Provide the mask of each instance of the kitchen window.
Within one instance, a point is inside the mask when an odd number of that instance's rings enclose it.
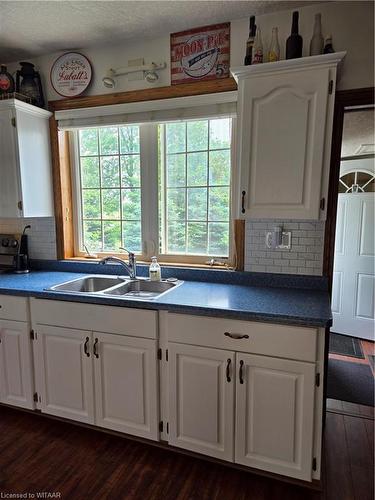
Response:
[[[227,260],[230,255],[231,241],[230,215],[231,211],[232,118],[226,118],[188,120],[163,123],[155,123],[83,128],[71,133],[75,150],[73,165],[75,186],[76,256],[86,255],[86,248],[90,253],[103,254],[119,254],[121,246],[136,253],[139,259],[149,260],[156,253],[161,261],[204,263],[213,258]]]

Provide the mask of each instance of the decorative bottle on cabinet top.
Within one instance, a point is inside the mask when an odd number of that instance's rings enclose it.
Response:
[[[312,38],[310,42],[310,56],[317,55],[319,55],[323,53],[324,45],[324,40],[322,35],[321,20],[321,15],[322,14],[319,13],[315,14],[315,18],[314,29]]]
[[[261,31],[259,27],[257,27],[256,32],[256,34],[253,49],[253,53],[252,64],[258,64],[263,62],[263,47],[261,35]]]
[[[286,44],[286,59],[290,59],[302,57],[302,53],[303,41],[302,37],[298,34],[298,28],[299,12],[297,11],[293,11],[291,35],[288,38]]]
[[[335,52],[333,47],[332,40],[332,35],[329,35],[326,37],[324,49],[324,54],[333,53]]]
[[[251,65],[252,63],[252,57],[254,42],[255,37],[256,33],[255,16],[251,16],[250,18],[249,33],[248,39],[246,45],[246,54],[244,62],[244,65]]]
[[[278,38],[278,29],[279,28],[275,27],[272,30],[272,35],[270,47],[268,52],[268,56],[267,58],[268,62],[272,62],[280,60],[280,48]]]

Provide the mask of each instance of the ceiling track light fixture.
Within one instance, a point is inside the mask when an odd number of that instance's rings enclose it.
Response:
[[[166,62],[156,63],[152,62],[151,64],[138,66],[131,66],[115,69],[109,69],[106,75],[102,80],[105,87],[110,88],[114,88],[116,84],[115,79],[119,76],[125,75],[130,73],[143,72],[144,78],[148,83],[155,83],[159,77],[157,71],[161,70],[166,68]]]

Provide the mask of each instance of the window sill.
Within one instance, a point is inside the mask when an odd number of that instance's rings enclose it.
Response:
[[[188,263],[178,262],[168,262],[158,261],[160,265],[164,267],[175,268],[175,267],[182,268],[200,268],[208,270],[211,269],[216,271],[219,270],[225,271],[230,270],[234,270],[229,266],[216,264],[212,265],[206,264]],[[95,258],[87,258],[80,256],[72,257],[64,259],[65,261],[82,262],[91,262],[93,263],[101,261],[101,257]],[[147,261],[137,260],[137,264],[148,266],[151,264]]]

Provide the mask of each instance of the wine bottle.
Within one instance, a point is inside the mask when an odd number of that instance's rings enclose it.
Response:
[[[256,16],[251,16],[250,19],[249,30],[249,34],[246,45],[246,55],[244,61],[244,65],[251,65],[252,61],[252,54],[256,32],[255,17]]]
[[[332,35],[329,35],[326,37],[324,49],[324,54],[333,53],[335,52],[332,43]]]
[[[310,56],[317,55],[319,55],[323,53],[324,45],[324,40],[322,35],[321,20],[321,15],[322,14],[319,13],[315,14],[315,19],[313,35],[310,44]]]
[[[301,37],[298,32],[298,28],[299,12],[294,10],[292,17],[292,25],[291,34],[288,38],[286,44],[286,59],[290,59],[302,57],[302,51],[303,41]]]
[[[257,28],[254,42],[253,51],[252,64],[259,64],[263,62],[263,47],[261,35],[261,29]]]
[[[272,35],[271,42],[268,53],[268,57],[267,58],[269,62],[279,61],[280,57],[280,48],[278,38],[278,29],[279,28],[275,27],[272,30]]]

